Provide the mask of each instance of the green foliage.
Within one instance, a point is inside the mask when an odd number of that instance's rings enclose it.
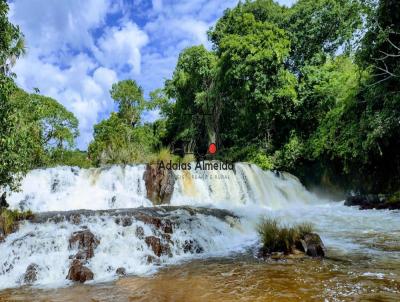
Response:
[[[116,113],[111,113],[111,116],[94,126],[94,140],[89,144],[88,153],[90,159],[94,165],[117,164],[144,163],[150,161],[153,157],[154,150],[160,147],[160,138],[165,132],[165,120],[159,120],[152,124],[140,124],[140,116],[144,109],[153,109],[165,106],[162,91],[158,90],[152,93],[150,101],[144,101],[142,89],[132,80],[126,80],[113,84],[110,92],[112,97],[119,105],[119,111]]]
[[[241,1],[235,8],[227,10],[208,33],[214,49],[210,52],[200,46],[186,49],[181,54],[172,79],[166,82],[163,98],[166,109],[166,134],[164,142],[169,143],[178,140],[189,141],[189,146],[207,146],[212,142],[217,142],[219,151],[217,158],[253,162],[265,169],[287,170],[300,176],[313,174],[314,182],[339,182],[344,189],[374,192],[399,190],[400,176],[400,94],[398,89],[400,74],[400,24],[398,20],[399,2],[391,0],[370,1],[356,0],[298,0],[290,9],[270,0]],[[198,112],[205,105],[214,109],[208,121],[206,117],[197,122],[187,112]]]
[[[88,168],[92,167],[92,163],[89,159],[87,153],[88,152],[77,150],[54,149],[49,155],[50,159],[48,165],[49,166],[58,166],[62,165],[71,166],[76,166],[82,168]]]
[[[257,165],[264,170],[273,170],[275,166],[274,165],[274,158],[270,156],[269,156],[262,151],[258,151],[250,158],[250,162],[255,164]]]
[[[305,223],[290,227],[280,225],[276,219],[268,218],[263,218],[258,225],[258,231],[261,241],[263,245],[263,249],[268,253],[277,252],[291,253],[293,248],[298,240],[302,238],[306,234],[313,232],[313,226],[309,223]]]
[[[112,86],[110,93],[111,96],[118,105],[118,113],[120,118],[124,119],[126,123],[134,125],[140,121],[140,116],[142,112],[145,108],[145,102],[143,96],[143,91],[141,87],[133,80],[125,80],[114,84]]]
[[[7,16],[9,9],[7,1],[0,1],[0,66],[0,71],[3,75],[7,75],[10,71],[10,67],[15,63],[16,59],[25,53],[25,49],[24,40],[23,36],[19,29],[19,27],[10,23]]]
[[[20,55],[24,54],[23,37],[18,27],[10,23],[7,17],[8,9],[8,5],[6,1],[1,1],[0,4],[0,191],[6,187],[13,189],[17,189],[20,177],[29,169],[29,156],[31,143],[29,138],[29,134],[24,124],[20,122],[20,114],[13,106],[9,98],[16,89],[14,82],[8,73],[10,67]]]
[[[52,153],[57,150],[66,151],[71,149],[74,145],[75,139],[79,135],[77,118],[62,105],[52,98],[36,94],[30,94],[20,89],[16,89],[12,94],[10,100],[13,107],[18,113],[20,117],[19,123],[23,125],[25,130],[29,133],[30,146],[31,150],[30,160],[31,160],[30,168],[41,167],[41,166],[54,165],[52,161]]]
[[[0,214],[0,232],[5,235],[7,235],[15,231],[18,227],[18,223],[19,221],[33,218],[33,213],[29,210],[25,212],[21,212],[17,210],[13,210],[3,209],[2,210]]]
[[[216,58],[214,53],[208,51],[202,46],[196,46],[183,50],[179,57],[172,79],[167,81],[165,87],[165,97],[175,100],[171,102],[164,101],[165,106],[161,107],[162,113],[167,118],[166,123],[166,134],[164,141],[172,146],[181,141],[189,141],[188,151],[205,151],[198,149],[205,146],[207,141],[210,139],[216,140],[215,134],[216,132],[215,128],[219,120],[219,112],[212,107],[210,96],[212,92]],[[202,113],[213,114],[204,116]]]
[[[0,74],[0,190],[9,187],[12,191],[18,188],[20,177],[29,170],[31,163],[31,147],[33,143],[29,131],[25,124],[21,122],[22,118],[21,113],[17,111],[10,101],[10,96],[16,88],[12,80],[12,79]]]
[[[154,134],[152,127],[148,125],[144,125],[133,127],[120,118],[117,113],[112,113],[110,118],[102,121],[94,127],[94,140],[90,143],[88,151],[89,157],[95,165],[116,164],[142,163],[147,162],[158,142],[158,138]]]

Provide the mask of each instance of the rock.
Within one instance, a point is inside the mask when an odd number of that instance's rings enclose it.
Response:
[[[360,210],[373,209],[387,209],[391,210],[400,209],[400,193],[396,193],[391,195],[377,194],[358,195],[352,196],[347,197],[344,204],[347,206],[358,206]]]
[[[3,193],[0,198],[0,210],[3,209],[5,209],[9,207],[9,205],[6,200],[6,192],[3,192]]]
[[[81,222],[81,216],[79,215],[72,215],[70,218],[70,222],[76,225],[79,225]]]
[[[92,271],[88,268],[82,265],[81,261],[76,259],[72,261],[72,263],[67,276],[66,279],[74,281],[78,281],[82,283],[89,280],[93,280],[94,275]]]
[[[121,217],[123,218],[117,217],[115,220],[116,223],[123,226],[124,227],[133,225],[132,224],[132,218],[130,217]]]
[[[158,259],[155,257],[151,255],[148,255],[146,259],[148,265],[149,264],[153,264],[151,263],[158,264],[159,264],[159,259]]]
[[[153,251],[156,256],[159,257],[162,255],[171,255],[171,253],[170,248],[168,244],[162,244],[160,238],[153,236],[147,236],[146,238],[145,236],[145,241],[148,247],[150,247]]]
[[[23,277],[23,280],[25,284],[33,284],[36,280],[37,282],[37,275],[39,268],[38,264],[32,263],[27,268],[25,273]]]
[[[347,206],[359,206],[363,208],[375,207],[373,206],[376,205],[383,203],[385,199],[384,195],[369,194],[367,195],[362,195],[348,196],[346,199],[344,204]]]
[[[172,196],[174,187],[175,179],[174,175],[172,171],[159,166],[158,164],[147,164],[145,174],[144,172],[143,178],[145,182],[147,194],[147,198],[151,200],[154,205],[165,204],[169,204]]]
[[[141,213],[135,217],[146,224],[150,224],[154,226],[155,228],[159,229],[165,233],[169,234],[173,233],[173,229],[171,220],[167,219],[163,219],[145,214]]]
[[[100,242],[94,235],[90,230],[85,230],[81,231],[78,231],[73,233],[69,240],[69,248],[71,249],[76,247],[77,246],[79,250],[75,257],[77,259],[84,259],[86,260],[92,258],[94,255],[94,249],[98,246]]]
[[[184,244],[183,245],[183,249],[184,253],[194,253],[198,254],[203,252],[204,250],[202,246],[201,247],[197,240],[193,239],[194,240],[185,240]]]
[[[309,256],[314,257],[324,257],[325,255],[325,248],[323,243],[319,235],[315,233],[310,233],[305,235],[295,244],[298,248]]]
[[[137,238],[142,239],[144,238],[144,231],[143,227],[139,226],[137,226],[136,229],[135,234]]]
[[[124,267],[120,267],[116,269],[116,274],[120,276],[125,276],[126,274],[126,269]]]

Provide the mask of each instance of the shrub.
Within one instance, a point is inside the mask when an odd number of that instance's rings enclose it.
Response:
[[[250,162],[251,162],[257,165],[262,169],[265,170],[270,170],[274,169],[274,159],[272,156],[268,156],[268,155],[261,151],[257,151],[252,157],[251,155]]]
[[[17,222],[22,220],[29,219],[33,217],[33,213],[29,210],[25,212],[21,212],[17,210],[2,209],[0,216],[0,231],[5,235],[7,235],[15,231],[17,227]]]
[[[295,245],[296,242],[306,234],[313,232],[313,228],[312,224],[308,223],[303,223],[292,227],[286,226],[281,226],[276,219],[268,218],[263,218],[258,227],[258,232],[260,236],[261,241],[263,245],[263,249],[266,253],[279,252],[290,253]]]

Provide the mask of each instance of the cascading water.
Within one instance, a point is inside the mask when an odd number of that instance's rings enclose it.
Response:
[[[170,204],[178,207],[168,212],[168,219],[174,222],[173,233],[163,234],[156,226],[132,217],[131,223],[121,223],[125,216],[118,209],[113,215],[109,209],[133,208],[152,211],[165,211],[165,207],[155,208],[146,197],[146,187],[143,179],[144,165],[113,166],[96,169],[82,169],[70,167],[59,167],[32,171],[23,179],[21,191],[12,194],[8,199],[11,208],[25,210],[30,209],[36,213],[51,211],[65,211],[82,209],[97,210],[91,214],[80,210],[79,219],[59,219],[64,213],[51,213],[55,221],[23,222],[18,231],[8,236],[0,245],[0,288],[17,287],[24,283],[24,275],[28,266],[33,263],[39,267],[34,285],[56,287],[68,284],[66,278],[73,256],[77,251],[68,245],[72,232],[89,229],[100,242],[94,249],[94,256],[85,264],[94,274],[94,283],[116,278],[115,268],[124,267],[129,275],[145,275],[156,271],[161,266],[180,262],[185,259],[215,255],[225,255],[246,249],[257,242],[256,224],[260,216],[268,215],[278,217],[286,223],[312,222],[325,243],[329,252],[351,261],[375,255],[387,260],[381,267],[392,266],[400,262],[400,245],[397,241],[400,235],[398,224],[400,213],[392,212],[365,211],[344,207],[342,203],[334,203],[319,199],[304,188],[297,178],[287,173],[274,173],[246,163],[237,163],[233,170],[174,170],[176,180]],[[146,237],[158,236],[161,244],[169,244],[169,252],[152,261],[147,260],[156,254],[146,241]],[[228,209],[240,219],[223,217],[195,211],[182,205]],[[386,274],[385,270],[376,271],[366,267],[362,274]],[[137,231],[140,226],[144,233],[139,237]],[[189,249],[188,242],[199,247]],[[384,260],[374,260],[377,267]],[[390,248],[392,253],[385,252]],[[387,241],[382,243],[382,237]]]
[[[9,202],[11,207],[23,210],[30,209],[35,212],[52,211],[63,211],[77,209],[98,209],[121,208],[144,206],[152,206],[151,202],[145,198],[146,194],[145,182],[143,181],[144,165],[136,165],[132,166],[113,166],[105,168],[91,169],[81,169],[74,167],[61,167],[32,170],[22,181],[21,191],[12,194],[9,198]]]
[[[23,179],[21,191],[10,195],[9,202],[13,208],[30,209],[35,212],[50,211],[63,211],[77,209],[96,209],[127,208],[143,206],[152,206],[151,202],[146,199],[146,190],[143,176],[145,165],[130,165],[93,169],[82,169],[71,167],[62,167],[33,170]],[[242,163],[237,163],[234,170],[175,170],[176,181],[171,205],[198,205],[230,208],[253,205],[276,209],[296,205],[309,204],[317,201],[316,197],[307,191],[295,177],[287,173],[276,173],[261,170],[258,166]]]

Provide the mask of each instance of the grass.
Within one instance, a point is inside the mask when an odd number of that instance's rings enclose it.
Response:
[[[309,223],[304,223],[293,226],[292,227],[280,225],[280,224],[276,219],[268,218],[263,218],[258,227],[258,232],[260,236],[261,241],[263,245],[263,248],[266,253],[279,252],[283,252],[287,254],[292,252],[296,242],[306,234],[313,232],[313,225]]]
[[[33,213],[29,210],[25,212],[21,212],[17,210],[15,210],[3,209],[0,215],[0,231],[2,231],[4,235],[7,235],[15,231],[17,227],[17,222],[22,220],[29,219],[33,217]]]

